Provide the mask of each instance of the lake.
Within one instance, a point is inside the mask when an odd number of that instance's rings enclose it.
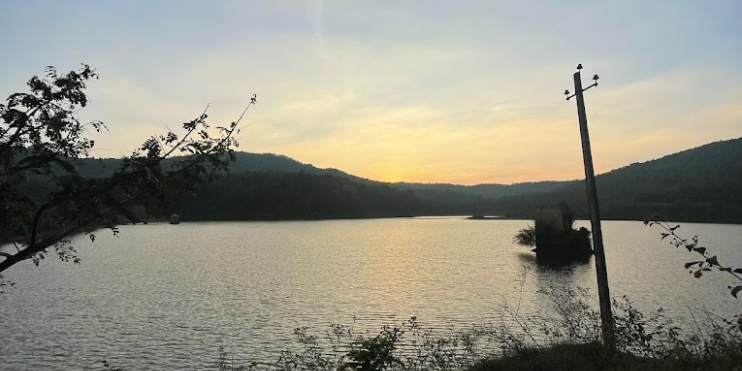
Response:
[[[19,370],[54,369],[102,369],[100,361],[105,359],[124,369],[201,369],[215,362],[221,344],[237,358],[271,362],[294,341],[293,328],[304,326],[323,332],[332,322],[377,331],[385,324],[398,324],[415,315],[430,329],[462,328],[502,319],[503,305],[515,306],[522,294],[522,315],[547,310],[539,288],[562,285],[586,287],[595,290],[594,262],[560,270],[539,270],[529,249],[512,244],[513,235],[531,222],[514,220],[468,220],[458,217],[293,222],[225,222],[121,226],[119,238],[101,230],[95,243],[84,237],[73,239],[83,263],[79,265],[63,264],[50,255],[38,268],[28,261],[5,272],[5,279],[17,284],[0,296],[0,369]],[[659,239],[659,230],[634,221],[603,221],[607,265],[612,296],[627,295],[646,313],[663,306],[672,317],[685,318],[692,311],[707,310],[727,317],[741,311],[742,300],[735,300],[725,287],[735,283],[725,274],[710,272],[695,280],[682,265],[696,257]],[[685,237],[696,235],[723,264],[742,267],[742,226],[683,223],[678,232]],[[531,267],[522,285],[517,282],[523,266]],[[589,222],[579,220],[576,225],[589,227]]]

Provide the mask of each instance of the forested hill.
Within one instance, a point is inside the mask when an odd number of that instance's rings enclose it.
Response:
[[[643,163],[637,163],[597,176],[596,180],[601,204],[601,214],[604,219],[641,219],[649,213],[657,212],[666,218],[679,221],[742,223],[742,138],[708,144]],[[580,181],[547,193],[507,197],[497,200],[491,205],[492,209],[513,217],[533,217],[536,206],[553,204],[563,200],[572,205],[582,217],[587,217],[586,191],[584,183]]]
[[[386,185],[355,181],[338,176],[313,174],[306,172],[260,172],[244,171],[221,177],[203,186],[196,194],[177,196],[162,216],[166,216],[171,212],[178,212],[184,220],[258,220],[333,219],[412,216],[426,213],[427,207],[410,191],[399,190]]]
[[[305,164],[286,156],[266,153],[258,153],[236,152],[236,161],[230,164],[230,171],[233,173],[250,172],[261,172],[294,173],[302,172],[319,175],[329,175],[336,176],[362,182],[369,182],[369,180],[345,173],[339,170],[330,168],[326,169],[318,168],[310,164]],[[103,159],[84,159],[78,162],[78,172],[82,175],[88,177],[102,177],[109,176],[121,163],[120,159],[107,158]]]
[[[563,200],[573,206],[579,217],[588,218],[585,186],[583,181],[541,182],[506,185],[484,184],[469,186],[447,184],[385,183],[364,179],[333,169],[322,169],[279,155],[240,152],[231,167],[231,174],[206,187],[197,197],[181,198],[171,205],[172,210],[161,210],[161,216],[179,209],[185,219],[302,219],[445,214],[453,215],[480,214],[501,215],[517,218],[534,218],[537,206],[556,204]],[[640,220],[649,213],[657,212],[667,218],[679,221],[742,223],[742,138],[705,145],[642,163],[636,163],[598,176],[597,181],[603,218]],[[95,177],[108,175],[119,163],[120,159],[83,160],[78,169],[83,175]]]
[[[329,168],[324,169],[303,163],[283,155],[260,153],[236,152],[236,161],[230,164],[230,173],[237,174],[246,172],[261,173],[304,173],[316,175],[329,175],[347,179],[362,183],[381,185],[388,185],[404,191],[410,190],[423,200],[448,205],[456,205],[479,202],[488,198],[496,198],[512,195],[547,192],[561,187],[570,183],[549,181],[530,183],[522,183],[509,185],[503,184],[484,184],[469,186],[450,184],[392,183],[379,182],[352,175],[337,169]],[[102,177],[109,176],[122,162],[118,159],[108,158],[104,159],[84,159],[78,162],[78,172],[82,175],[88,177]]]
[[[249,172],[264,172],[293,173],[304,172],[310,174],[335,176],[361,182],[371,182],[370,180],[346,173],[337,169],[329,168],[318,168],[310,164],[305,164],[286,156],[266,153],[256,154],[258,153],[236,152],[236,161],[230,165],[230,171],[234,173]]]
[[[468,186],[462,185],[439,183],[410,183],[402,182],[394,183],[391,185],[404,189],[410,189],[421,195],[429,195],[456,194],[474,196],[481,198],[499,198],[507,196],[542,193],[547,193],[562,188],[567,185],[574,183],[576,181],[542,181],[538,182],[530,182],[507,184],[480,184]]]
[[[653,177],[675,177],[710,176],[727,177],[733,175],[740,175],[742,171],[742,138],[716,142],[662,157],[658,159],[640,163],[635,163],[604,174],[605,178],[626,178]]]

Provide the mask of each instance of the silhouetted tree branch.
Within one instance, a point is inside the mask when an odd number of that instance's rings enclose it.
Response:
[[[1,252],[0,273],[22,260],[33,259],[35,263],[44,258],[47,248],[53,247],[60,260],[80,262],[68,238],[86,232],[94,241],[96,229],[107,227],[117,234],[116,225],[125,220],[136,223],[140,219],[129,208],[135,202],[144,203],[145,207],[164,202],[173,193],[194,191],[197,186],[217,172],[228,171],[228,162],[235,159],[233,149],[238,144],[232,137],[246,111],[258,102],[254,94],[238,120],[225,127],[218,126],[210,135],[206,110],[198,117],[182,125],[183,133],[179,135],[169,129],[165,135],[149,137],[139,148],[123,158],[119,167],[107,178],[85,178],[78,173],[76,161],[88,156],[95,143],[87,134],[90,127],[99,133],[107,127],[98,120],[83,125],[75,116],[78,110],[87,106],[88,100],[84,90],[88,81],[99,77],[87,64],[78,70],[59,75],[54,67],[46,67],[46,78],[33,77],[27,82],[31,92],[11,94],[0,108],[0,244],[14,243],[16,252]],[[33,192],[27,190],[33,181],[44,184],[45,190]],[[175,158],[178,152],[186,155]]]

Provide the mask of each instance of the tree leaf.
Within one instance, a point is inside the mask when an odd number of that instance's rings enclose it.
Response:
[[[737,298],[737,293],[739,293],[742,289],[742,284],[741,286],[737,286],[735,287],[731,290],[731,294],[736,298]]]
[[[699,264],[704,262],[702,261],[695,261],[693,262],[689,262],[684,264],[685,269],[687,269],[694,265]]]
[[[733,272],[736,273],[742,273],[742,268],[736,268],[738,269],[734,269]]]
[[[717,256],[712,256],[714,257],[707,258],[706,261],[708,263],[711,265],[715,265],[717,266],[719,265],[718,261]]]
[[[670,235],[668,234],[670,233],[661,233],[661,240],[663,240]]]
[[[697,247],[699,248],[694,248],[693,250],[700,253],[700,254],[704,254],[706,250],[706,248],[704,247]]]

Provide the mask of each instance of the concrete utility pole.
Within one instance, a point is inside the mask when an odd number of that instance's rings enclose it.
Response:
[[[575,93],[571,95],[569,91],[565,91],[567,101],[574,96],[576,99],[583,154],[587,191],[590,210],[593,241],[593,245],[595,252],[595,260],[601,316],[602,332],[604,344],[609,353],[615,353],[615,339],[613,323],[613,319],[603,244],[600,214],[596,186],[590,142],[584,101],[583,92],[598,85],[598,74],[593,77],[594,83],[583,89],[580,72],[582,65],[578,64],[577,71],[573,74],[574,79]]]

